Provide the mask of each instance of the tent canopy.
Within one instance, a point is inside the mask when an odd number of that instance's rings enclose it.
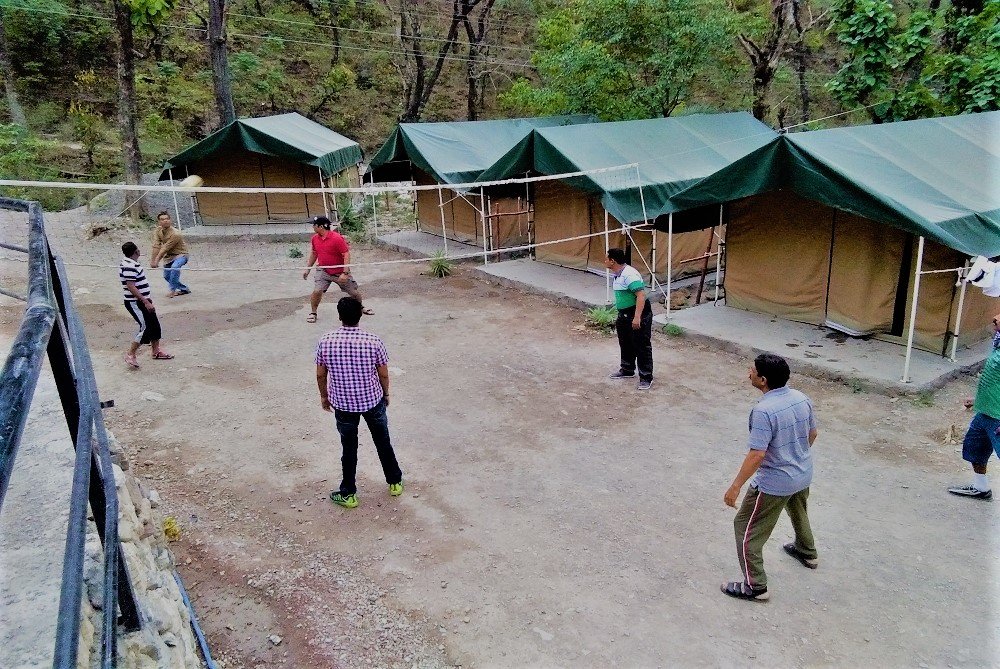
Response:
[[[968,255],[1000,256],[1000,112],[983,113],[782,135],[741,160],[691,186],[672,198],[675,205],[688,207],[735,200],[747,196],[786,188],[829,206],[922,236]]]
[[[265,117],[238,119],[186,149],[166,162],[159,178],[163,180],[170,178],[167,171],[209,158],[218,153],[241,149],[246,151],[285,159],[317,167],[329,178],[350,166],[358,164],[362,159],[362,152],[359,144],[295,112]]]
[[[746,112],[722,114],[697,114],[686,116],[603,123],[581,126],[536,129],[533,143],[525,143],[509,152],[484,174],[484,178],[505,178],[529,169],[542,174],[556,174],[636,164],[636,166],[568,179],[569,185],[599,195],[606,210],[622,223],[654,220],[657,216],[679,210],[671,203],[671,196],[772,141],[778,134]]]
[[[596,119],[588,114],[520,119],[400,124],[371,161],[369,172],[373,181],[395,181],[412,179],[409,166],[399,164],[408,161],[432,177],[438,183],[450,184],[469,183],[481,180],[481,174],[512,148],[529,140],[533,129],[544,127],[594,123]]]

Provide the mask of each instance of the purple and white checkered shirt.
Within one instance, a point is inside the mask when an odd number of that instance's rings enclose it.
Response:
[[[316,347],[315,365],[324,367],[328,370],[327,393],[331,405],[336,409],[349,412],[362,413],[376,406],[383,399],[383,391],[377,375],[377,366],[388,364],[387,348],[378,336],[355,327],[344,326],[323,336]]]

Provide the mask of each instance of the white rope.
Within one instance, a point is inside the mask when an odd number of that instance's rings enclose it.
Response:
[[[339,187],[314,188],[290,187],[265,188],[204,186],[194,187],[168,186],[133,184],[104,184],[0,179],[0,187],[52,188],[86,190],[201,193],[235,193],[252,194],[256,193],[291,194],[351,194],[360,193],[366,195],[377,193],[405,191],[435,190],[445,188],[455,191],[462,190],[472,190],[484,187],[565,179],[634,168],[637,162],[617,166],[581,171],[531,177],[523,177],[491,181],[454,184],[406,185],[402,187],[398,184],[381,186]]]
[[[313,265],[308,268],[300,266],[268,267],[194,267],[187,263],[181,270],[186,272],[237,271],[256,271],[260,272],[279,271],[300,271],[313,268],[322,269],[339,268],[343,265]],[[599,232],[537,243],[499,249],[486,252],[491,255],[523,251],[543,246],[590,238],[604,235],[603,230]],[[416,258],[410,258],[362,263],[352,262],[348,264],[352,268],[426,262],[437,259],[431,256]],[[69,262],[64,259],[65,266],[117,269],[118,265],[95,263]],[[472,258],[482,258],[484,251],[478,250],[470,253],[442,257],[446,260],[462,260]],[[638,226],[628,226],[622,225],[623,229],[627,234]],[[21,262],[27,262],[26,258],[17,258]]]

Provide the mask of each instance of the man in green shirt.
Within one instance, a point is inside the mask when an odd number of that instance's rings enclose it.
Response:
[[[614,278],[613,285],[615,296],[615,305],[618,310],[616,325],[621,354],[620,369],[610,375],[610,378],[619,379],[634,377],[638,368],[639,382],[637,388],[641,390],[649,390],[653,376],[653,365],[651,339],[652,310],[645,292],[645,283],[638,271],[627,264],[624,249],[612,248],[607,253],[605,265],[611,272]]]
[[[966,408],[974,408],[976,413],[971,422],[963,443],[963,459],[971,463],[974,473],[973,484],[966,486],[948,488],[949,493],[961,496],[987,500],[992,499],[992,492],[986,475],[988,460],[994,451],[1000,458],[1000,313],[992,321],[994,329],[993,349],[986,361],[980,377],[975,398],[966,398],[965,403]]]

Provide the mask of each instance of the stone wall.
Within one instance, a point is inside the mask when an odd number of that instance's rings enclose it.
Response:
[[[142,619],[142,629],[138,632],[119,636],[119,667],[131,669],[199,669],[203,666],[190,623],[190,616],[174,578],[175,565],[165,537],[158,493],[129,473],[129,465],[115,439],[111,435],[111,444],[115,479],[119,501],[119,532],[126,561]],[[100,644],[101,612],[103,604],[103,551],[95,526],[91,520],[86,546],[85,575],[86,594],[82,603],[83,614],[78,669],[88,669],[98,664]]]

